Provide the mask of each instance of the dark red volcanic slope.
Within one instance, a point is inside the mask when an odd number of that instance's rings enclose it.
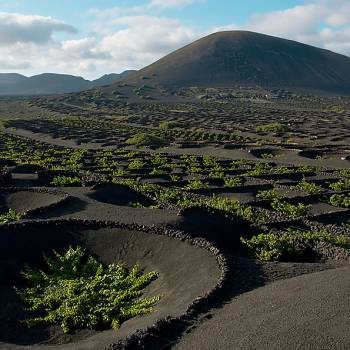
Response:
[[[293,41],[246,31],[228,31],[213,34],[203,38],[172,53],[130,76],[126,81],[132,83],[145,83],[145,79],[165,87],[182,87],[191,86],[214,87],[238,85],[259,85],[269,87],[291,87],[305,89],[350,92],[350,58],[330,51],[303,44]]]

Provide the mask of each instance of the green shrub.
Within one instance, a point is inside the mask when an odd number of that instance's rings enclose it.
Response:
[[[226,174],[221,170],[213,169],[208,175],[209,178],[212,179],[224,179],[226,178]]]
[[[167,157],[161,154],[157,153],[154,153],[151,159],[151,163],[159,166],[162,165],[167,165],[168,161]]]
[[[224,179],[224,183],[226,187],[234,187],[241,186],[243,183],[243,179],[238,177],[232,177],[226,176]]]
[[[167,141],[160,137],[147,133],[141,133],[133,136],[126,141],[126,143],[130,145],[143,146],[147,146],[153,148],[158,148],[166,145]]]
[[[329,202],[331,205],[339,207],[350,208],[350,193],[346,194],[335,194],[330,197]]]
[[[280,198],[280,196],[277,192],[277,190],[273,188],[273,189],[268,190],[264,190],[258,191],[257,195],[256,193],[256,198],[259,199],[267,201],[272,201]]]
[[[209,187],[208,183],[204,182],[200,180],[192,180],[191,182],[190,180],[186,186],[184,186],[185,191],[186,190],[192,190],[201,189],[205,189],[209,188]]]
[[[205,207],[211,208],[226,212],[237,216],[245,220],[253,222],[258,222],[263,218],[260,218],[258,214],[254,211],[252,207],[241,203],[237,200],[233,200],[228,198],[222,197],[215,195],[208,199],[202,200],[201,204]]]
[[[181,127],[181,124],[179,122],[175,121],[161,121],[159,124],[159,128],[162,129],[169,130],[167,129],[172,129],[176,128]]]
[[[166,202],[174,203],[180,207],[185,208],[193,206],[197,203],[196,202],[190,198],[179,189],[160,189],[156,191],[155,190],[154,195],[155,199],[159,201]]]
[[[340,180],[336,182],[329,185],[330,188],[335,191],[339,191],[350,190],[350,179],[346,179],[344,180]]]
[[[54,258],[45,258],[47,269],[43,270],[34,270],[28,267],[22,274],[29,287],[16,291],[34,317],[25,321],[28,326],[43,325],[60,325],[64,332],[70,332],[80,328],[97,329],[103,329],[112,327],[116,329],[125,321],[136,316],[151,312],[153,306],[160,298],[159,296],[147,298],[142,297],[142,290],[158,276],[154,271],[143,275],[136,265],[129,271],[120,264],[112,264],[105,267],[94,258],[87,255],[84,249],[80,247],[74,249],[70,247],[63,255],[54,251]]]
[[[197,166],[191,166],[186,169],[186,170],[188,174],[198,174],[203,172],[203,169],[201,167]]]
[[[172,174],[170,175],[171,181],[176,182],[180,180],[181,179],[180,175]]]
[[[266,153],[262,153],[260,156],[260,158],[265,159],[270,159],[275,157],[275,155],[271,153],[265,152]]]
[[[219,210],[246,220],[257,223],[264,221],[263,214],[257,212],[250,206],[240,203],[239,201],[214,195],[209,198],[194,198],[180,189],[176,188],[167,189],[158,185],[148,184],[141,184],[134,180],[128,179],[129,180],[119,181],[115,180],[116,183],[120,183],[128,186],[141,193],[146,194],[152,197],[157,201],[174,203],[175,204],[182,208],[197,207]]]
[[[166,175],[167,173],[168,172],[164,170],[159,168],[153,168],[151,172],[148,174],[153,175]]]
[[[291,204],[285,201],[283,201],[279,199],[274,199],[271,204],[271,207],[275,210],[279,212],[284,213],[292,217],[292,218],[296,218],[301,217],[307,215],[311,207],[311,205],[307,205],[300,203],[296,205]]]
[[[308,182],[304,180],[300,182],[295,186],[295,187],[300,190],[304,191],[311,194],[317,194],[322,192],[323,191],[322,187],[313,183]]]
[[[340,175],[346,177],[350,177],[350,170],[348,169],[341,169],[339,172]]]
[[[304,174],[309,174],[314,173],[316,172],[316,168],[315,167],[304,165],[306,166],[301,166],[296,168],[295,171],[295,173]]]
[[[329,243],[333,245],[342,247],[349,248],[349,237],[342,235],[335,236],[327,232],[317,231],[307,231],[295,229],[288,229],[288,230],[279,234],[275,233],[261,234],[254,236],[249,240],[241,237],[241,240],[259,260],[267,261],[278,260],[284,257],[296,257],[301,254],[297,249],[298,240],[304,240]]]
[[[295,169],[286,167],[287,166],[278,166],[274,169],[276,173],[281,174],[292,174],[296,172]]]
[[[281,123],[275,122],[277,123],[272,123],[260,126],[259,125],[256,129],[257,132],[285,132],[290,131],[290,128],[286,125]]]
[[[81,180],[79,177],[61,176],[57,176],[55,177],[54,177],[50,184],[56,187],[68,187],[72,186],[72,187],[81,185]]]
[[[247,176],[251,176],[255,177],[256,176],[260,176],[267,173],[270,173],[272,167],[267,163],[255,163],[254,168],[251,168],[253,169],[247,171],[245,174],[242,175]]]
[[[119,169],[112,172],[112,174],[113,177],[125,177],[129,175],[130,174],[129,171],[121,169]]]
[[[206,166],[211,167],[215,167],[219,166],[219,164],[216,158],[212,156],[203,156],[203,164]]]
[[[0,215],[0,224],[7,224],[11,222],[19,221],[21,218],[21,214],[12,209],[9,209],[7,213],[1,214]]]
[[[256,258],[263,261],[267,261],[278,260],[282,255],[291,254],[295,251],[292,237],[285,235],[279,235],[270,233],[268,234],[261,234],[254,236],[249,240],[242,238],[241,237],[241,241],[252,251]]]
[[[128,168],[132,170],[134,170],[143,168],[146,164],[142,160],[138,159],[136,159],[132,160],[128,165]]]

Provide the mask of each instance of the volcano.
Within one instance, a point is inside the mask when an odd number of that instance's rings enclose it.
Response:
[[[130,76],[125,81],[130,83],[151,84],[167,87],[187,87],[191,86],[208,87],[258,86],[273,88],[290,88],[308,90],[319,90],[350,93],[350,58],[330,51],[293,41],[257,33],[245,31],[226,31],[212,34],[194,42],[170,54]]]

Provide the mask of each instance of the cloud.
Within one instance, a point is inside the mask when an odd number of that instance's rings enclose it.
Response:
[[[17,62],[19,61],[13,60],[12,61],[7,58],[6,60],[4,59],[0,59],[0,67],[5,70],[19,70],[28,69],[32,67],[32,66],[29,62],[23,61]]]
[[[114,66],[121,64],[124,70],[132,67],[141,68],[175,49],[184,45],[196,38],[198,34],[192,29],[181,24],[181,22],[175,19],[150,16],[129,16],[117,18],[113,21],[113,25],[121,26],[122,28],[109,35],[103,36],[100,47],[103,51],[109,50],[114,59]]]
[[[21,15],[22,14],[12,13],[0,12],[0,45],[5,45],[17,43],[34,43],[41,44],[49,42],[52,38],[52,33],[57,32],[76,33],[77,31],[74,27],[64,23],[64,22],[49,17]]]
[[[288,9],[252,15],[246,23],[242,25],[232,24],[215,28],[215,31],[220,30],[248,30],[281,37],[294,40],[332,50],[346,55],[350,55],[350,4],[348,0],[314,0],[300,6],[296,6]]]
[[[303,6],[299,6],[281,11],[277,11],[266,14],[258,14],[253,16],[245,27],[251,28],[258,32],[263,32],[267,34],[275,34],[283,37],[290,36],[304,35],[304,34],[314,30],[317,26],[323,14],[323,9],[314,4],[311,4]]]
[[[190,5],[197,2],[203,2],[203,0],[151,0],[149,4],[149,7],[153,8],[154,7],[160,8],[162,9],[174,7],[182,7]]]
[[[98,48],[99,44],[97,39],[92,37],[88,37],[80,39],[63,41],[60,49],[65,53],[63,54],[80,59],[90,59],[107,60],[112,58],[112,57],[109,51],[104,51]]]
[[[349,25],[350,19],[350,3],[347,1],[341,1],[333,0],[333,3],[330,5],[333,5],[335,10],[331,12],[328,13],[326,17],[326,23],[327,23],[333,26],[338,26]],[[327,6],[327,2],[325,5]]]

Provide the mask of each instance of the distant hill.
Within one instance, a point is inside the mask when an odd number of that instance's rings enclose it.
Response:
[[[100,86],[112,84],[112,83],[117,82],[126,78],[137,71],[133,70],[128,70],[118,74],[114,73],[110,74],[107,74],[91,82],[95,86]]]
[[[306,90],[319,90],[339,92],[350,92],[350,58],[333,52],[293,41],[256,33],[244,31],[227,31],[213,34],[203,38],[172,53],[139,71],[127,78],[125,82],[140,84],[157,85],[167,87],[187,87],[191,86],[210,87],[223,87],[236,85],[249,86],[259,85],[264,87],[279,88],[294,88]]]
[[[46,73],[29,77],[24,76],[16,73],[0,73],[0,95],[37,95],[61,93],[76,92],[113,83],[124,79],[129,75],[135,72],[130,70],[119,74],[109,74],[93,81],[85,80],[84,78],[76,76],[61,74]]]

